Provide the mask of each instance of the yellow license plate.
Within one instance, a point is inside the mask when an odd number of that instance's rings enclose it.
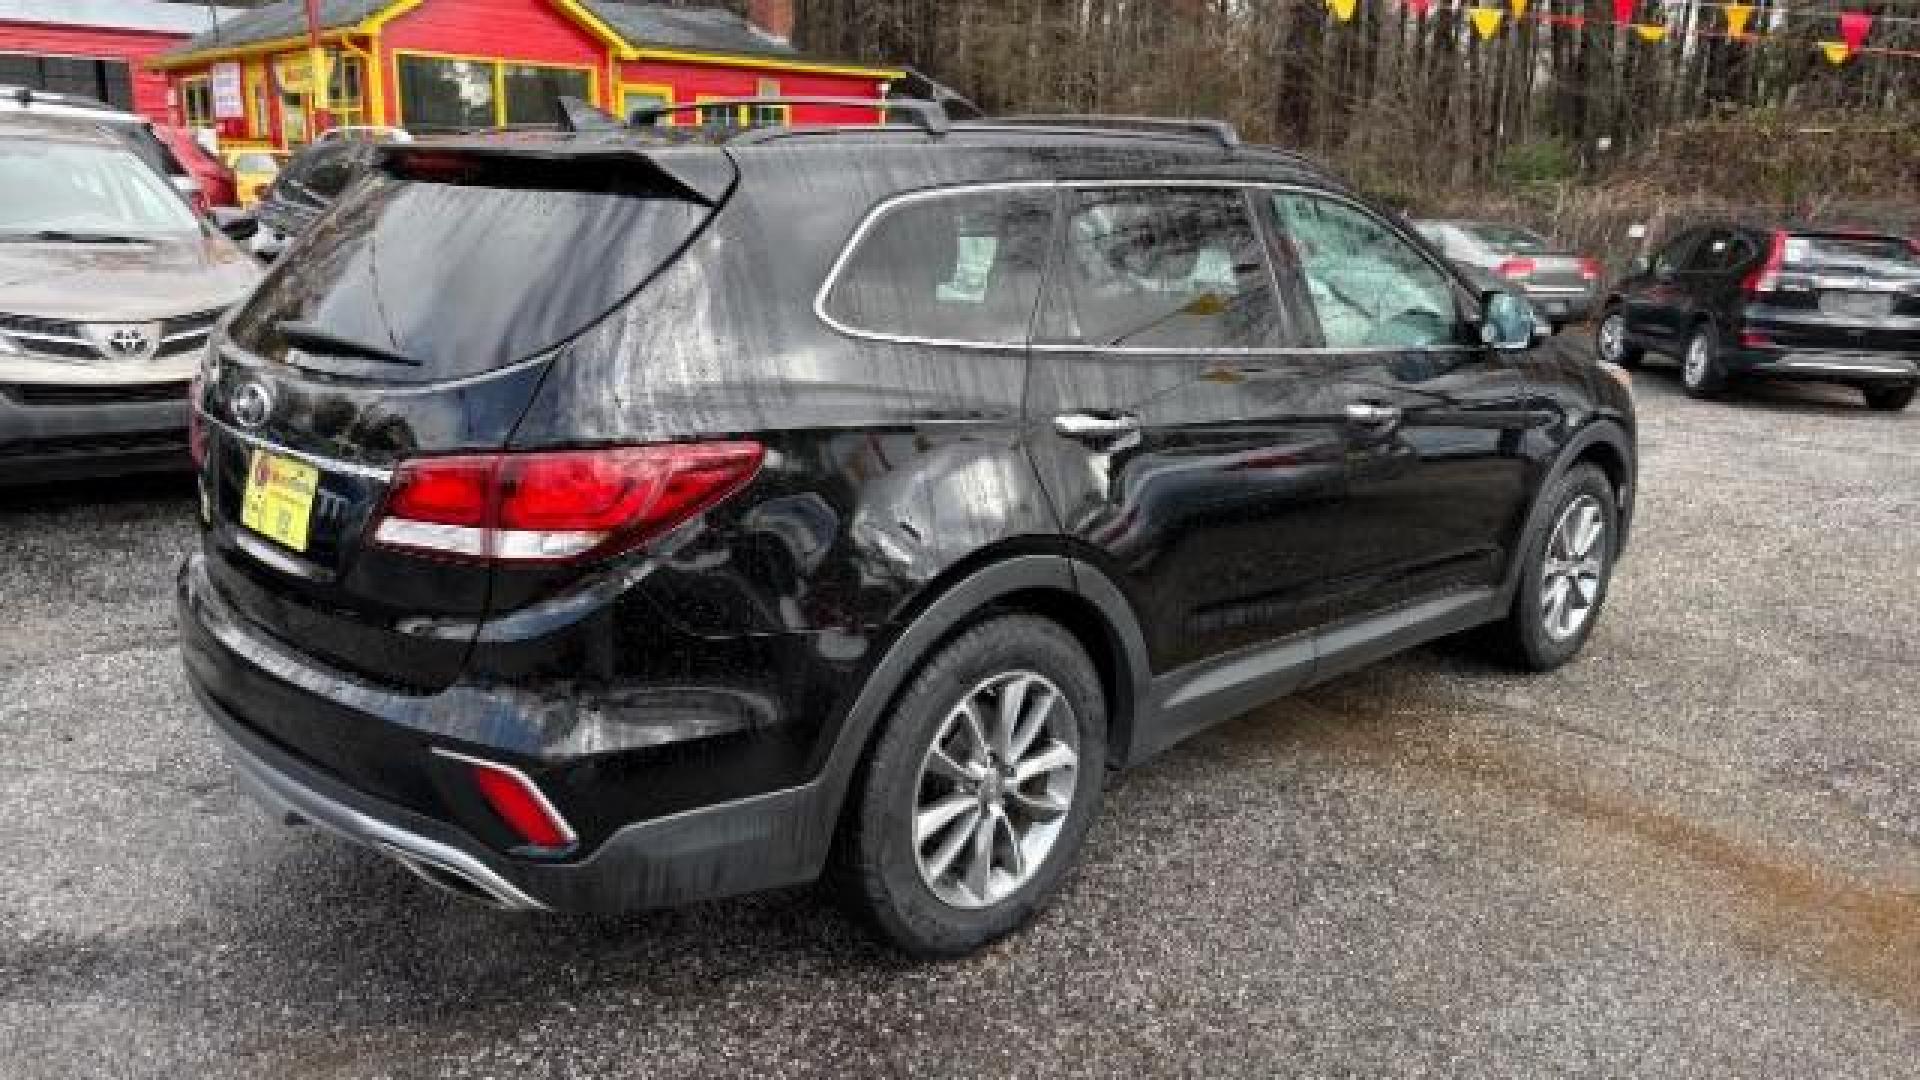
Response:
[[[250,467],[243,498],[242,521],[245,526],[295,551],[305,552],[308,542],[308,528],[319,475],[318,470],[298,461],[256,449],[251,454]]]

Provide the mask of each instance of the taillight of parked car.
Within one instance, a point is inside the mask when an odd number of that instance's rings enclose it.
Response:
[[[504,563],[578,562],[628,551],[688,521],[738,491],[760,470],[765,449],[753,442],[723,442],[425,458],[404,462],[398,469],[372,540],[378,546],[444,557]]]
[[[1512,258],[1502,262],[1495,268],[1499,276],[1510,279],[1517,280],[1528,278],[1533,274],[1536,268],[1536,262],[1529,258]]]
[[[517,769],[437,748],[435,754],[467,765],[470,781],[494,813],[516,834],[530,846],[551,851],[558,851],[571,847],[577,838],[573,829],[532,780]]]
[[[1772,233],[1767,256],[1760,266],[1746,276],[1742,283],[1743,290],[1749,295],[1779,291],[1780,276],[1785,260],[1787,237],[1785,232],[1776,230]]]
[[[1579,273],[1582,279],[1589,282],[1598,280],[1602,275],[1602,267],[1598,260],[1588,257],[1582,257],[1579,261]]]

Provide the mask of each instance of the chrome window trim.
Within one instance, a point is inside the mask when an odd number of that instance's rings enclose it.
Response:
[[[338,472],[384,482],[391,482],[393,470],[352,463],[278,445],[258,436],[240,430],[232,425],[209,414],[196,403],[191,407],[196,409],[204,422],[221,430],[225,435],[257,449],[297,460],[324,471]]]
[[[1474,351],[1477,347],[1467,343],[1410,347],[1344,348],[1317,346],[1253,347],[1111,347],[1033,342],[997,343],[924,337],[858,329],[833,318],[826,309],[827,299],[853,254],[880,218],[896,207],[910,203],[958,195],[1017,190],[1077,190],[1127,188],[1292,191],[1344,203],[1397,235],[1401,232],[1353,198],[1331,190],[1281,181],[1194,178],[1108,179],[999,181],[945,186],[902,193],[879,202],[864,215],[836,257],[815,296],[812,310],[823,325],[848,338],[885,343],[987,352],[1027,351],[1031,353],[1182,356],[1247,356],[1270,357],[1355,356],[1415,353],[1453,353]],[[1457,282],[1457,275],[1436,261],[1418,244],[1408,245],[1448,280]],[[1278,269],[1269,257],[1266,261],[1277,282]]]

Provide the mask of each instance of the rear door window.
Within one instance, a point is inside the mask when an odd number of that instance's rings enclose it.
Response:
[[[1051,277],[1043,331],[1046,341],[1092,347],[1196,350],[1270,348],[1283,344],[1280,310],[1262,244],[1239,190],[1124,188],[1071,191],[1062,233],[1062,254]]]
[[[1913,243],[1897,237],[1857,235],[1801,235],[1788,236],[1783,253],[1785,265],[1795,269],[1856,269],[1878,273],[1894,273],[1902,276],[1920,274],[1920,252]]]
[[[1297,260],[1326,347],[1337,349],[1392,349],[1453,347],[1460,342],[1456,296],[1450,277],[1382,221],[1349,203],[1298,191],[1275,191],[1270,196],[1276,219]]]
[[[1725,229],[1713,229],[1702,233],[1681,272],[1702,274],[1718,273],[1731,268],[1737,261],[1738,256],[1734,233]]]
[[[828,287],[822,308],[829,319],[847,331],[869,335],[951,343],[1024,346],[1034,315],[1056,195],[1046,188],[946,192],[904,200],[884,209],[861,233]]]

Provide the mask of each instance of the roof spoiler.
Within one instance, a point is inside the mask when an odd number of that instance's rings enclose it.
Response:
[[[598,132],[618,130],[624,126],[615,116],[577,97],[561,96],[556,99],[557,127],[564,132]]]
[[[711,208],[723,204],[738,178],[730,158],[721,153],[657,154],[659,148],[609,140],[589,143],[527,144],[491,143],[385,144],[379,148],[379,167],[397,176],[433,182],[485,186],[581,190],[634,189],[666,192],[678,198]]]

